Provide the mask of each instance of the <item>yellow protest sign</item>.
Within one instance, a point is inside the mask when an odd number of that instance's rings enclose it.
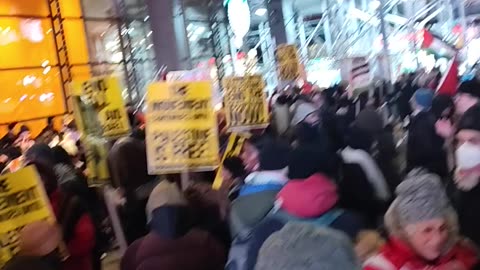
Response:
[[[222,158],[222,165],[226,158],[238,156],[241,154],[244,142],[248,139],[249,136],[245,135],[240,135],[236,133],[232,133],[229,137],[229,139],[226,150],[225,151]],[[223,181],[222,176],[222,172],[223,168],[224,167],[220,166],[217,171],[215,179],[212,188],[216,190],[220,189],[221,186]]]
[[[187,171],[202,171],[213,170],[218,166],[219,152],[217,126],[212,100],[212,83],[207,81],[200,82],[160,82],[151,84],[148,88],[147,96],[146,133],[148,168],[150,174],[174,173]]]
[[[280,80],[287,81],[292,81],[297,79],[301,74],[301,70],[300,61],[297,50],[296,45],[291,45],[283,44],[278,46],[275,52],[275,56],[276,58],[279,76]]]
[[[266,127],[269,123],[269,119],[268,106],[266,100],[266,95],[264,91],[265,85],[262,77],[257,75],[252,76],[236,77],[228,77],[223,80],[223,86],[225,93],[224,100],[227,124],[230,130],[240,130]]]
[[[19,252],[19,232],[27,225],[37,221],[47,221],[53,223],[55,222],[55,217],[50,207],[48,198],[43,188],[40,177],[33,166],[30,166],[13,173],[0,176],[0,267],[10,260],[13,256]]]
[[[71,83],[71,92],[74,105],[76,122],[80,130],[87,134],[96,134],[106,138],[116,138],[130,133],[130,127],[127,113],[122,95],[122,91],[118,79],[113,77],[101,77],[83,81],[75,81]]]

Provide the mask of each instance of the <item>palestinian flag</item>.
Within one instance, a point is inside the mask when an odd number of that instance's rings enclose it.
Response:
[[[443,76],[437,88],[437,94],[442,94],[446,95],[453,96],[455,95],[458,87],[459,82],[458,77],[458,68],[459,64],[458,63],[456,55],[454,58],[450,60],[449,65],[447,70]]]
[[[456,49],[445,42],[440,38],[433,35],[430,31],[426,30],[422,30],[419,34],[419,36],[418,37],[421,45],[421,49],[429,50],[430,51],[434,54],[440,57],[451,58],[452,58],[456,55],[457,51]]]

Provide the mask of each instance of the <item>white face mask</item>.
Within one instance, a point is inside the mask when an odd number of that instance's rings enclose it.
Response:
[[[456,150],[456,164],[458,169],[461,170],[466,170],[471,169],[475,167],[480,164],[480,147],[479,145],[475,145],[468,142],[467,142],[463,144]]]

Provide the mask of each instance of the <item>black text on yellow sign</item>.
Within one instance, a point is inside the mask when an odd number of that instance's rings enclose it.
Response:
[[[74,98],[76,113],[75,111],[76,120],[82,130],[86,133],[100,135],[107,138],[114,138],[129,134],[130,128],[128,118],[123,99],[120,85],[118,79],[111,77],[102,77],[84,81],[76,81],[72,82],[72,94]]]
[[[233,77],[225,78],[223,82],[223,87],[225,92],[224,101],[227,124],[230,130],[241,130],[251,128],[262,128],[268,126],[269,121],[268,106],[266,100],[266,95],[264,91],[265,85],[262,76],[246,76],[244,77]]]
[[[0,267],[10,260],[13,256],[19,252],[19,232],[27,225],[37,221],[48,221],[54,223],[55,218],[50,208],[49,203],[39,176],[33,166],[29,166],[11,174],[4,175],[0,177]]]
[[[203,171],[215,169],[218,165],[218,154],[219,150],[216,120],[212,104],[212,87],[210,82],[180,82],[154,83],[149,86],[147,96],[146,131],[147,151],[149,174],[171,173],[187,171]]]
[[[298,79],[300,75],[300,61],[297,50],[296,46],[292,45],[283,44],[278,46],[275,52],[275,55],[277,63],[277,67],[279,75],[280,80],[287,81],[292,81]]]

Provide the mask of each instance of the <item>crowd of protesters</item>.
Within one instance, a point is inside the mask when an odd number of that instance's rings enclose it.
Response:
[[[244,143],[239,156],[227,158],[221,165],[222,186],[217,190],[211,189],[216,172],[192,173],[188,185],[177,175],[150,176],[147,172],[146,149],[143,118],[129,111],[134,131],[131,136],[117,140],[110,150],[108,159],[113,185],[126,200],[120,208],[122,224],[129,247],[121,259],[120,270],[218,270],[319,270],[323,269],[408,270],[459,270],[480,269],[480,169],[480,82],[475,79],[461,83],[455,96],[438,95],[430,87],[436,82],[422,81],[413,75],[407,75],[394,85],[395,91],[384,98],[376,93],[355,93],[340,85],[329,89],[304,92],[296,88],[278,91],[270,99],[271,125],[263,130],[252,131]],[[69,142],[60,143],[52,148],[45,144],[32,142],[27,128],[23,126],[20,134],[14,135],[14,124],[2,140],[2,163],[6,164],[23,154],[23,164],[36,166],[58,221],[58,228],[42,222],[26,226],[20,234],[20,253],[6,265],[5,269],[40,269],[91,270],[101,269],[101,256],[106,250],[102,225],[105,215],[101,199],[87,184],[82,163],[81,145]],[[407,134],[406,151],[400,151],[398,135],[398,126]],[[64,242],[69,256],[60,260],[58,244]],[[50,124],[42,134],[64,137],[65,133],[55,133]],[[386,118],[378,105],[387,103],[390,113]],[[229,134],[221,132],[220,137],[221,144],[226,144]],[[69,137],[75,137],[74,126],[69,126]]]

